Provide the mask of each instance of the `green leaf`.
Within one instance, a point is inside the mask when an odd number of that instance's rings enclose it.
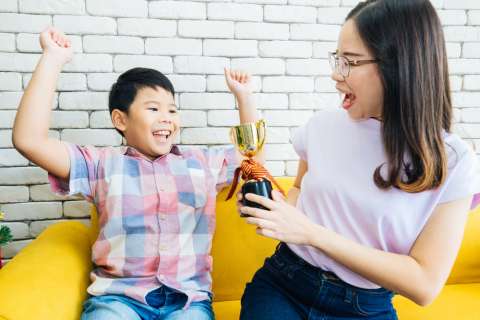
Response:
[[[0,246],[2,246],[6,244],[12,240],[13,236],[12,236],[10,228],[4,225],[0,226]]]

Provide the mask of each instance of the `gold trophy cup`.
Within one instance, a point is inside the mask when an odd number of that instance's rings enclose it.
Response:
[[[255,123],[248,123],[239,125],[232,127],[230,133],[232,142],[240,153],[248,159],[243,160],[240,167],[236,169],[232,185],[226,200],[231,198],[237,186],[240,174],[242,178],[245,182],[242,186],[241,190],[242,194],[242,204],[245,206],[254,207],[268,210],[268,209],[254,202],[249,201],[245,198],[245,194],[252,193],[272,199],[272,181],[283,194],[283,191],[275,180],[264,167],[252,158],[262,150],[265,142],[266,132],[266,124],[264,120],[260,120]],[[247,215],[241,214],[242,218]]]

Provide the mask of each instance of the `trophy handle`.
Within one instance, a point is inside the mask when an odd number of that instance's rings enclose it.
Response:
[[[229,135],[231,143],[235,145],[235,128],[233,127],[231,127],[229,133]]]
[[[258,149],[260,150],[262,149],[265,142],[266,136],[266,123],[264,119],[261,119],[256,122],[257,135],[258,139]]]

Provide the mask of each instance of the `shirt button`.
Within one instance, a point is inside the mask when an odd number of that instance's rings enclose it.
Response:
[[[160,274],[159,277],[160,280],[163,281],[165,280],[165,276],[162,274]]]
[[[166,214],[160,214],[160,219],[162,220],[166,220]]]
[[[162,251],[166,251],[167,249],[168,248],[164,245],[159,245],[159,250]]]

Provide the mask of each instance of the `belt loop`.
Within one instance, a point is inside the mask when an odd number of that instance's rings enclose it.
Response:
[[[352,289],[347,287],[345,288],[346,292],[345,293],[345,297],[344,302],[349,303],[351,303],[353,299],[354,295],[354,293]]]

